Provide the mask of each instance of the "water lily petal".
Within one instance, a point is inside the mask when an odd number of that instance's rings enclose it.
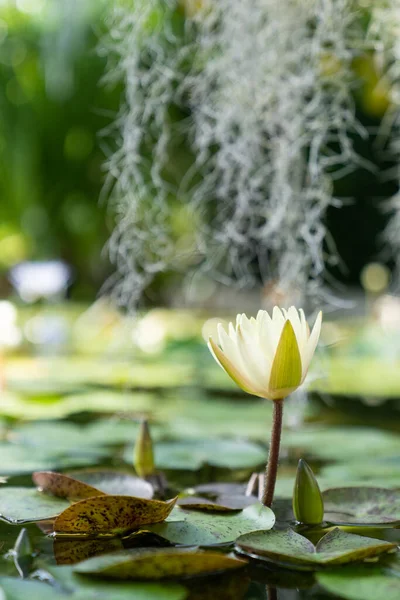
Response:
[[[281,336],[275,356],[271,371],[269,386],[271,393],[275,395],[275,399],[283,398],[300,384],[302,377],[302,363],[295,333],[291,321],[287,320],[283,328]],[[279,396],[280,391],[285,395]]]
[[[210,337],[208,344],[210,350],[217,363],[221,366],[236,384],[242,389],[248,393],[259,396],[263,397],[263,394],[258,392],[254,387],[250,381],[238,370],[224,354],[217,344]]]
[[[315,351],[320,336],[322,321],[322,312],[320,311],[317,317],[310,335],[310,337],[307,343],[306,349],[304,353],[303,374],[303,380],[306,374],[310,363]]]

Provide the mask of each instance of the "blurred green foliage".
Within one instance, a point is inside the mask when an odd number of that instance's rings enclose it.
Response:
[[[74,296],[91,298],[107,275],[107,261],[98,259],[108,236],[106,206],[99,203],[104,177],[102,169],[104,150],[99,132],[111,122],[120,105],[120,88],[111,89],[100,84],[105,68],[105,60],[97,52],[107,6],[103,0],[80,0],[77,4],[66,0],[36,3],[41,10],[29,13],[0,2],[0,162],[0,270],[5,273],[14,264],[25,259],[61,258],[73,265],[75,272]]]

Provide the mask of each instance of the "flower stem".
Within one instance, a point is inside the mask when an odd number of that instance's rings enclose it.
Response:
[[[278,467],[281,434],[283,413],[283,400],[274,400],[273,420],[270,444],[269,455],[266,471],[265,484],[262,499],[262,504],[270,508],[271,508],[273,500]]]

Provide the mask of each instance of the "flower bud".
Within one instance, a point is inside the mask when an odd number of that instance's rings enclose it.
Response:
[[[296,520],[307,525],[315,525],[323,522],[324,511],[324,507],[322,495],[318,483],[312,470],[305,460],[300,459],[298,465],[293,495],[293,510]]]
[[[154,474],[155,469],[154,464],[153,445],[147,421],[145,418],[141,423],[134,450],[134,466],[137,473],[140,477],[145,478]]]

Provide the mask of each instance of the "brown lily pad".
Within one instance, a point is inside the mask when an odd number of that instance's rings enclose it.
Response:
[[[55,534],[91,536],[95,537],[99,535],[119,536],[131,530],[136,529],[143,525],[161,523],[170,513],[176,502],[176,498],[166,502],[119,495],[106,495],[85,499],[73,504],[59,515],[54,522],[54,530]]]
[[[211,551],[202,551],[178,548],[144,549],[115,553],[111,555],[97,556],[77,565],[73,570],[78,573],[116,579],[150,580],[189,577],[237,569],[246,566],[246,562],[219,552]]]
[[[227,498],[226,504],[221,503],[217,501],[213,501],[203,497],[193,496],[189,496],[178,499],[177,505],[181,506],[186,510],[193,510],[211,512],[237,512],[243,509],[242,505],[236,508],[234,504],[229,507],[229,498]]]
[[[58,497],[66,498],[72,501],[78,501],[87,498],[112,494],[125,495],[151,499],[153,495],[153,489],[152,485],[144,480],[127,473],[94,469],[88,469],[64,474],[48,471],[43,471],[35,472],[32,477],[35,484],[43,491]]]

